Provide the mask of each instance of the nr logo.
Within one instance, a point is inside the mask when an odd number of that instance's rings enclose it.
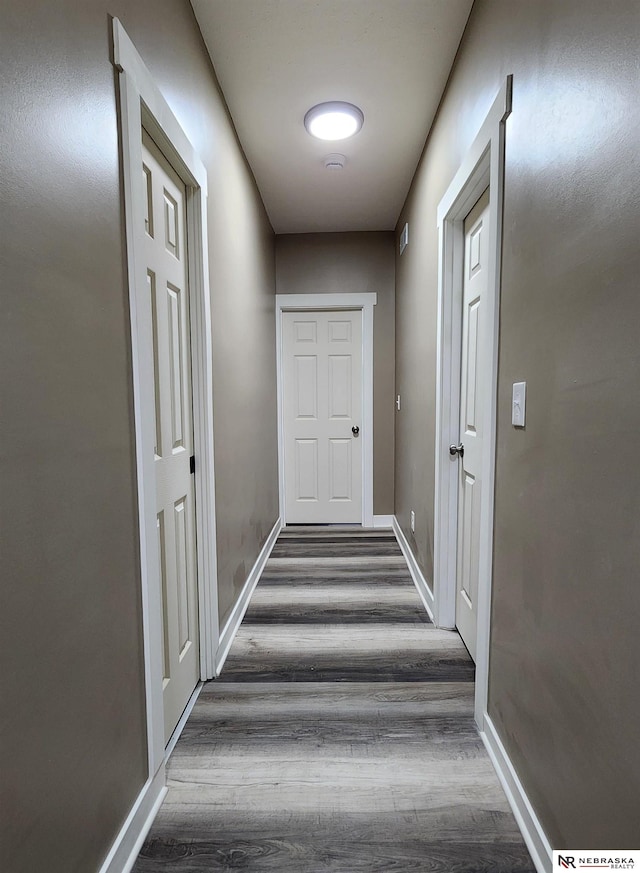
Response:
[[[558,855],[558,862],[563,869],[576,869],[575,864],[575,858],[572,856],[566,856]]]

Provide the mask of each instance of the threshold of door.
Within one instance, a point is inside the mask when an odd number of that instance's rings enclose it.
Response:
[[[310,527],[323,528],[361,528],[364,526],[360,523],[328,523],[316,522],[318,523],[309,522],[307,523],[289,523],[284,526],[288,528]]]

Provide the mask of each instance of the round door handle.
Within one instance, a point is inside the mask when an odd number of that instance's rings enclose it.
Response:
[[[459,455],[462,458],[464,455],[464,448],[463,444],[457,445],[459,446],[454,445],[450,445],[449,450],[451,456]]]
[[[357,437],[359,434],[359,426],[355,425],[352,427],[352,431],[353,435]]]

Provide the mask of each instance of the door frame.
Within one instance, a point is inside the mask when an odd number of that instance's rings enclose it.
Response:
[[[512,76],[508,76],[497,95],[480,129],[438,207],[437,220],[439,237],[436,388],[436,430],[434,540],[434,599],[436,625],[447,628],[455,628],[457,551],[458,461],[449,457],[449,444],[458,443],[460,423],[460,396],[464,238],[464,218],[489,186],[489,255],[486,303],[483,333],[484,364],[481,371],[483,398],[482,490],[480,508],[479,577],[477,607],[478,634],[476,659],[475,720],[482,731],[487,710],[493,544],[499,318],[504,182],[505,123],[511,111]]]
[[[361,310],[363,320],[362,345],[362,463],[362,527],[373,527],[373,351],[374,307],[377,302],[377,293],[322,293],[318,294],[276,294],[276,333],[277,379],[278,449],[279,484],[279,509],[283,525],[287,524],[285,492],[284,434],[283,385],[283,342],[282,321],[284,311],[322,311]]]
[[[151,780],[165,761],[163,702],[162,607],[156,537],[156,492],[153,456],[155,415],[151,302],[148,298],[143,240],[144,202],[140,174],[142,166],[142,127],[146,129],[185,184],[189,282],[195,477],[196,529],[201,680],[215,676],[215,658],[219,637],[213,435],[212,342],[207,231],[207,174],[205,168],[118,18],[113,18],[114,64],[117,69],[124,194],[127,264],[131,334],[131,357],[137,479],[141,590],[149,776]]]

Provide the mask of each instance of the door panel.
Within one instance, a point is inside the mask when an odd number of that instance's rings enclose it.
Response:
[[[335,320],[331,320],[328,322],[329,334],[329,342],[333,344],[343,342],[350,343],[352,339],[352,326],[351,321]]]
[[[351,401],[353,395],[352,374],[352,359],[350,355],[331,355],[328,360],[329,366],[328,413],[330,419],[352,419]]]
[[[156,277],[152,270],[147,269],[147,280],[149,293],[151,301],[153,344],[154,397],[155,399],[155,407],[154,411],[155,423],[154,456],[156,460],[162,455],[162,431],[160,413],[160,390],[158,374],[159,374],[159,358],[158,315],[156,299]]]
[[[174,507],[174,513],[176,548],[176,571],[178,626],[179,633],[178,640],[178,648],[179,654],[181,657],[189,639],[188,590],[189,580],[189,574],[187,562],[187,515],[185,507],[185,499],[178,501]]]
[[[193,452],[191,365],[185,206],[186,192],[183,184],[146,132],[143,136],[143,179],[148,207],[145,223],[145,249],[152,318],[155,413],[155,461],[160,579],[157,583],[162,594],[165,739],[169,739],[199,679],[199,656],[194,484],[190,469],[190,457]]]
[[[315,344],[317,341],[317,325],[315,321],[294,321],[294,328],[295,342],[300,343],[309,342]]]
[[[165,242],[165,246],[168,252],[178,258],[180,257],[179,246],[179,233],[178,222],[179,212],[176,200],[164,189]]]
[[[489,194],[487,190],[469,214],[464,225],[465,241],[464,257],[462,347],[460,403],[460,440],[464,446],[464,455],[457,460],[459,467],[457,567],[456,625],[471,655],[475,659],[477,635],[477,615],[476,606],[478,586],[481,477],[482,469],[482,398],[480,390],[479,368],[483,365],[483,298],[486,293],[487,284]]]
[[[298,439],[294,442],[296,447],[295,466],[295,479],[296,483],[295,496],[296,501],[310,501],[317,502],[319,498],[318,465],[318,441],[313,439]]]
[[[464,434],[475,435],[477,432],[477,401],[478,333],[478,327],[480,302],[477,297],[467,308],[466,351],[465,357],[466,363],[466,381],[465,392],[466,396],[465,409],[465,421]]]
[[[351,501],[353,496],[351,490],[352,479],[351,470],[351,459],[353,440],[349,439],[330,439],[329,444],[329,501]]]
[[[145,214],[144,223],[146,232],[152,237],[154,236],[153,221],[152,194],[151,170],[143,162],[143,188],[145,196],[144,198]]]
[[[166,545],[164,511],[160,511],[157,515],[157,536],[158,564],[160,575],[162,610],[163,644],[163,690],[171,674],[169,639],[169,613],[167,605],[168,599],[166,564]]]
[[[362,311],[283,313],[283,397],[285,476],[285,515],[287,523],[362,523],[362,444],[360,434],[353,435],[352,427],[362,428]]]
[[[462,519],[462,535],[461,550],[462,560],[460,586],[460,591],[467,606],[473,610],[475,606],[478,586],[478,548],[480,493],[481,486],[475,477],[465,471],[463,479],[461,515]]]
[[[183,371],[184,357],[183,339],[184,325],[182,321],[182,302],[180,289],[168,283],[167,288],[167,298],[169,322],[168,329],[168,345],[170,364],[170,385],[172,436],[172,446],[174,453],[184,447],[184,392],[186,388]]]
[[[317,419],[317,356],[296,355],[294,359],[295,375],[295,416],[296,420],[307,419]]]

